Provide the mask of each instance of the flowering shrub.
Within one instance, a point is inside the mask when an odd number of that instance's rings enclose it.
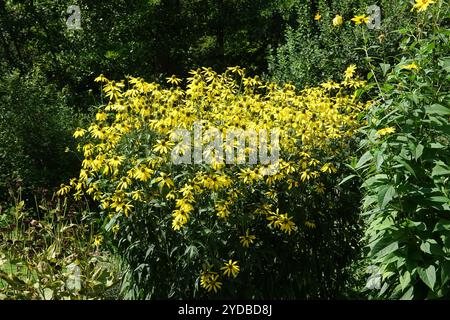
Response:
[[[106,236],[113,238],[129,269],[124,285],[127,297],[195,297],[217,293],[220,297],[323,297],[335,294],[344,286],[345,268],[356,253],[359,231],[356,212],[357,200],[350,189],[345,191],[335,186],[339,176],[345,169],[340,163],[350,157],[354,131],[359,127],[358,116],[367,105],[358,101],[358,91],[365,83],[356,77],[356,66],[349,66],[342,83],[328,82],[319,87],[307,88],[298,92],[292,84],[282,87],[245,75],[245,69],[230,67],[223,75],[206,68],[192,71],[183,90],[179,85],[184,81],[175,77],[168,78],[169,89],[129,76],[127,83],[111,81],[102,76],[98,77],[109,103],[99,109],[94,122],[87,129],[79,128],[73,135],[82,141],[79,146],[85,157],[79,177],[72,180],[57,193],[62,196],[72,192],[75,198],[89,196],[99,203]],[[189,148],[178,148],[176,132],[180,129],[191,130],[197,122],[206,130],[216,128],[224,137],[227,130],[242,130],[231,146],[244,151],[229,164],[212,157],[211,162],[173,163],[174,155],[191,157]],[[261,148],[261,136],[258,144],[245,143],[245,133],[250,131],[270,130],[279,136],[279,151],[272,144],[268,149],[273,155],[277,150],[280,157],[269,163],[246,163],[255,148]],[[203,158],[207,158],[209,139],[207,134],[197,136],[188,136],[189,145],[202,144]],[[222,147],[230,148],[229,142]]]

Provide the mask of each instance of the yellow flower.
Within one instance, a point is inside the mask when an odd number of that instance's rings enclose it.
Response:
[[[174,183],[172,179],[170,178],[170,174],[169,174],[162,172],[161,172],[159,177],[158,177],[153,181],[159,184],[160,189],[163,189],[165,185],[166,186],[169,188],[170,188],[174,187]]]
[[[377,134],[380,136],[382,136],[390,134],[395,132],[397,130],[393,127],[387,127],[389,128],[384,128],[377,131]]]
[[[73,136],[74,138],[78,138],[84,136],[87,131],[84,129],[79,128],[74,132]]]
[[[134,172],[133,177],[139,180],[144,182],[148,180],[151,176],[153,174],[153,170],[152,170],[148,168],[143,165],[139,166],[141,167],[135,169]]]
[[[318,183],[314,185],[314,188],[316,192],[320,194],[324,194],[325,192],[325,185],[322,183]]]
[[[296,228],[295,224],[292,220],[292,217],[288,217],[287,214],[282,214],[279,216],[278,223],[280,230],[285,232],[289,234]]]
[[[96,120],[101,122],[106,120],[107,118],[107,114],[104,112],[100,112],[96,114]]]
[[[66,185],[61,184],[60,188],[56,193],[57,196],[63,196],[69,193],[71,189],[71,187]]]
[[[92,245],[96,247],[100,246],[103,241],[103,236],[101,235],[96,235],[93,240],[93,241]]]
[[[336,26],[341,26],[343,23],[343,17],[341,15],[337,14],[332,21],[333,25],[333,26],[338,27]]]
[[[170,77],[166,78],[166,79],[169,84],[173,84],[178,85],[182,82],[182,80],[178,78],[174,75],[173,75]]]
[[[174,145],[174,143],[168,140],[157,140],[157,143],[153,149],[154,151],[159,153],[160,154],[167,154],[172,146]]]
[[[369,17],[365,15],[358,15],[351,19],[351,21],[352,21],[357,25],[359,25],[363,23],[368,24],[369,21]]]
[[[93,80],[96,82],[106,82],[109,80],[102,74]]]
[[[310,221],[306,220],[304,223],[307,228],[314,229],[316,228],[316,224],[312,221]]]
[[[401,66],[401,69],[412,70],[417,70],[419,69],[416,63],[414,62],[413,62],[410,64]]]
[[[240,270],[240,268],[237,261],[234,261],[230,260],[224,264],[226,265],[220,269],[223,270],[223,274],[229,277],[236,277]]]
[[[203,272],[200,278],[200,282],[202,287],[208,290],[208,292],[214,291],[216,293],[221,288],[222,284],[223,283],[219,281],[219,276],[217,273],[213,272]]]
[[[256,236],[254,235],[249,235],[249,231],[247,228],[245,235],[241,236],[239,236],[240,240],[240,244],[241,243],[243,247],[249,248],[250,244],[252,244],[256,238]]]
[[[340,87],[341,86],[337,83],[335,83],[335,82],[331,80],[321,84],[321,86],[325,89],[330,90],[335,89],[339,89]]]
[[[329,163],[325,163],[320,170],[321,171],[325,173],[331,173],[329,174],[336,172],[337,170],[334,166],[333,164]]]
[[[356,65],[353,64],[348,67],[347,68],[345,72],[345,78],[346,80],[350,79],[354,76],[356,69]]]
[[[411,11],[417,10],[417,12],[425,11],[428,7],[430,5],[436,2],[433,0],[415,0],[415,3],[412,8]]]
[[[321,16],[320,13],[316,13],[315,17],[314,18],[315,21],[320,21],[321,20]]]
[[[112,232],[115,234],[117,234],[120,229],[120,228],[119,224],[115,224],[112,228]]]

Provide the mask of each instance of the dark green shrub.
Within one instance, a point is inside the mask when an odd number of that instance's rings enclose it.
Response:
[[[366,74],[370,70],[363,47],[365,46],[370,56],[377,57],[381,61],[390,62],[397,54],[397,49],[400,38],[399,34],[393,31],[401,24],[404,28],[410,13],[403,8],[410,5],[408,1],[381,1],[365,0],[359,1],[343,0],[330,1],[321,0],[317,1],[298,1],[294,6],[297,17],[297,23],[286,30],[285,43],[276,49],[269,58],[269,72],[274,81],[281,82],[294,82],[297,86],[315,85],[341,74],[349,64],[356,64],[362,73]],[[357,15],[366,15],[368,7],[372,5],[378,5],[381,9],[381,29],[370,29],[365,24],[357,25],[350,19]],[[335,27],[332,22],[338,13],[343,19],[343,24]],[[318,12],[321,16],[319,21],[313,19]]]
[[[52,85],[47,84],[45,79],[38,71],[21,77],[18,71],[1,76],[0,85],[0,189],[4,192],[7,185],[19,180],[24,181],[26,187],[31,188],[36,186],[45,187],[54,187],[68,177],[77,167],[77,161],[72,153],[66,153],[65,149],[73,144],[71,133],[74,127],[75,117],[73,113],[65,103],[64,95],[56,90]]]

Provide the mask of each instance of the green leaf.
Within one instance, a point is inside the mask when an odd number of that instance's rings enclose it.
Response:
[[[393,199],[396,194],[395,188],[394,187],[390,185],[386,185],[379,191],[378,196],[378,201],[380,205],[381,208],[383,208]]]
[[[443,261],[440,268],[441,270],[441,286],[444,286],[450,279],[450,261]]]
[[[424,231],[426,230],[426,224],[423,222],[418,222],[410,220],[408,220],[407,223],[408,228],[412,228],[417,229],[417,231]],[[417,232],[416,231],[415,229],[413,232]]]
[[[446,72],[450,73],[450,57],[445,57],[439,60],[439,66],[441,66]]]
[[[436,240],[432,239],[428,239],[428,240],[422,243],[420,247],[420,249],[424,252],[428,254],[439,255],[440,257],[443,253],[441,249]]]
[[[338,184],[339,186],[342,185],[348,181],[354,178],[356,175],[350,175],[346,177]]]
[[[383,74],[383,76],[385,76],[391,67],[391,65],[390,64],[380,63],[380,66],[382,70]]]
[[[356,165],[355,169],[357,169],[361,168],[364,164],[373,159],[373,157],[370,151],[367,151],[359,160],[357,164]]]
[[[372,255],[376,256],[375,255],[379,257],[383,257],[389,254],[398,250],[399,246],[397,241],[396,241],[392,243],[391,243],[380,250],[379,251],[376,244],[372,250],[371,256]]]
[[[438,161],[433,169],[432,174],[433,178],[435,176],[450,175],[450,167],[443,162],[442,161]]]
[[[408,172],[409,172],[416,178],[417,178],[416,174],[412,167],[405,161],[400,159],[398,159],[397,162],[399,162],[402,166],[406,168]]]
[[[431,114],[446,115],[450,115],[450,109],[439,104],[434,104],[428,107],[425,107],[426,113]]]
[[[426,285],[432,290],[434,290],[434,288],[436,281],[436,269],[434,265],[430,265],[429,267],[425,269],[423,268],[417,268],[419,276]]]
[[[433,149],[445,149],[446,147],[446,146],[438,142],[436,143],[430,143],[430,148]]]
[[[440,204],[445,203],[449,203],[450,201],[450,199],[446,197],[442,196],[434,196],[429,198],[430,201],[435,202]]]
[[[403,292],[410,284],[411,280],[411,276],[410,272],[406,271],[405,273],[401,274],[399,279],[402,290]]]
[[[191,245],[187,247],[185,252],[184,255],[188,255],[190,260],[194,260],[193,259],[198,256],[198,251],[197,247]]]
[[[418,144],[416,147],[415,152],[415,159],[418,160],[422,155],[424,150],[424,146],[422,144]]]
[[[442,219],[438,221],[435,226],[433,232],[440,231],[450,231],[450,220]]]
[[[385,159],[384,156],[385,155],[381,152],[377,152],[376,155],[376,167],[377,171],[379,171]]]
[[[363,183],[362,187],[367,188],[373,188],[376,186],[383,185],[387,183],[388,182],[388,178],[386,174],[377,174],[369,178]]]
[[[411,286],[400,299],[401,300],[412,300],[414,297],[414,287]]]

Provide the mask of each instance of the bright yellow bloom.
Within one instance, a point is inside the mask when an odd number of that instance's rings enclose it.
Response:
[[[160,154],[167,154],[170,150],[174,143],[168,140],[157,140],[157,144],[155,145],[153,149],[154,151],[159,153]]]
[[[224,264],[226,265],[220,269],[223,271],[223,274],[229,277],[236,277],[240,270],[240,268],[237,261],[234,261],[230,260]]]
[[[377,131],[377,134],[380,136],[382,136],[390,134],[395,132],[397,130],[393,127],[386,127],[388,128],[384,128]]]
[[[295,224],[292,220],[292,217],[288,217],[288,215],[286,214],[281,214],[277,222],[279,226],[281,231],[283,231],[289,234],[291,234],[292,231],[295,230]]]
[[[351,79],[354,75],[357,68],[356,65],[352,64],[345,70],[345,78],[346,80]]]
[[[412,8],[411,11],[417,10],[417,12],[421,12],[426,10],[428,7],[430,5],[436,2],[433,0],[415,0],[415,3]]]
[[[343,17],[341,15],[337,14],[332,21],[333,25],[333,26],[338,27],[336,26],[341,26],[343,23]]]
[[[364,24],[362,23],[368,24],[369,20],[369,17],[365,15],[358,15],[351,19],[351,21],[352,21],[357,25]]]
[[[119,224],[115,224],[112,228],[112,232],[115,234],[117,234],[120,229],[120,228]]]
[[[219,276],[217,273],[213,272],[203,272],[200,278],[200,283],[202,287],[208,290],[208,292],[214,291],[216,294],[221,287],[223,283],[219,281]]]
[[[314,18],[315,21],[320,21],[321,20],[321,16],[320,13],[316,13],[315,17]]]
[[[158,177],[153,181],[159,184],[160,189],[163,189],[166,185],[169,189],[170,188],[174,187],[174,183],[172,179],[170,178],[170,174],[169,174],[162,172],[161,172],[159,177]]]
[[[412,70],[418,70],[419,68],[415,62],[413,62],[410,64],[401,66],[401,69]]]
[[[166,79],[169,84],[173,84],[178,85],[182,82],[182,80],[178,78],[174,75],[173,75],[170,77],[166,78]]]
[[[240,244],[241,243],[243,247],[249,248],[250,244],[252,244],[256,238],[256,236],[254,235],[249,235],[249,231],[247,228],[245,235],[241,236],[239,236],[240,240]]]
[[[93,241],[92,245],[96,247],[100,246],[103,241],[103,236],[101,235],[96,235],[93,240]]]
[[[96,120],[101,122],[106,120],[107,118],[107,114],[104,112],[100,112],[96,114]]]
[[[106,82],[109,80],[102,74],[93,80],[96,82]]]
[[[330,163],[325,163],[327,164],[324,164],[320,170],[321,172],[330,173],[330,174],[336,172],[337,170],[334,166],[334,165]]]
[[[56,193],[57,196],[62,196],[66,195],[70,192],[71,188],[70,186],[65,185],[61,184],[60,188]]]
[[[134,172],[133,177],[139,180],[144,182],[148,180],[150,178],[154,171],[150,169],[143,165],[139,166],[141,167],[135,169]]]
[[[87,131],[87,130],[79,128],[74,132],[73,136],[74,138],[78,138],[84,136]]]

